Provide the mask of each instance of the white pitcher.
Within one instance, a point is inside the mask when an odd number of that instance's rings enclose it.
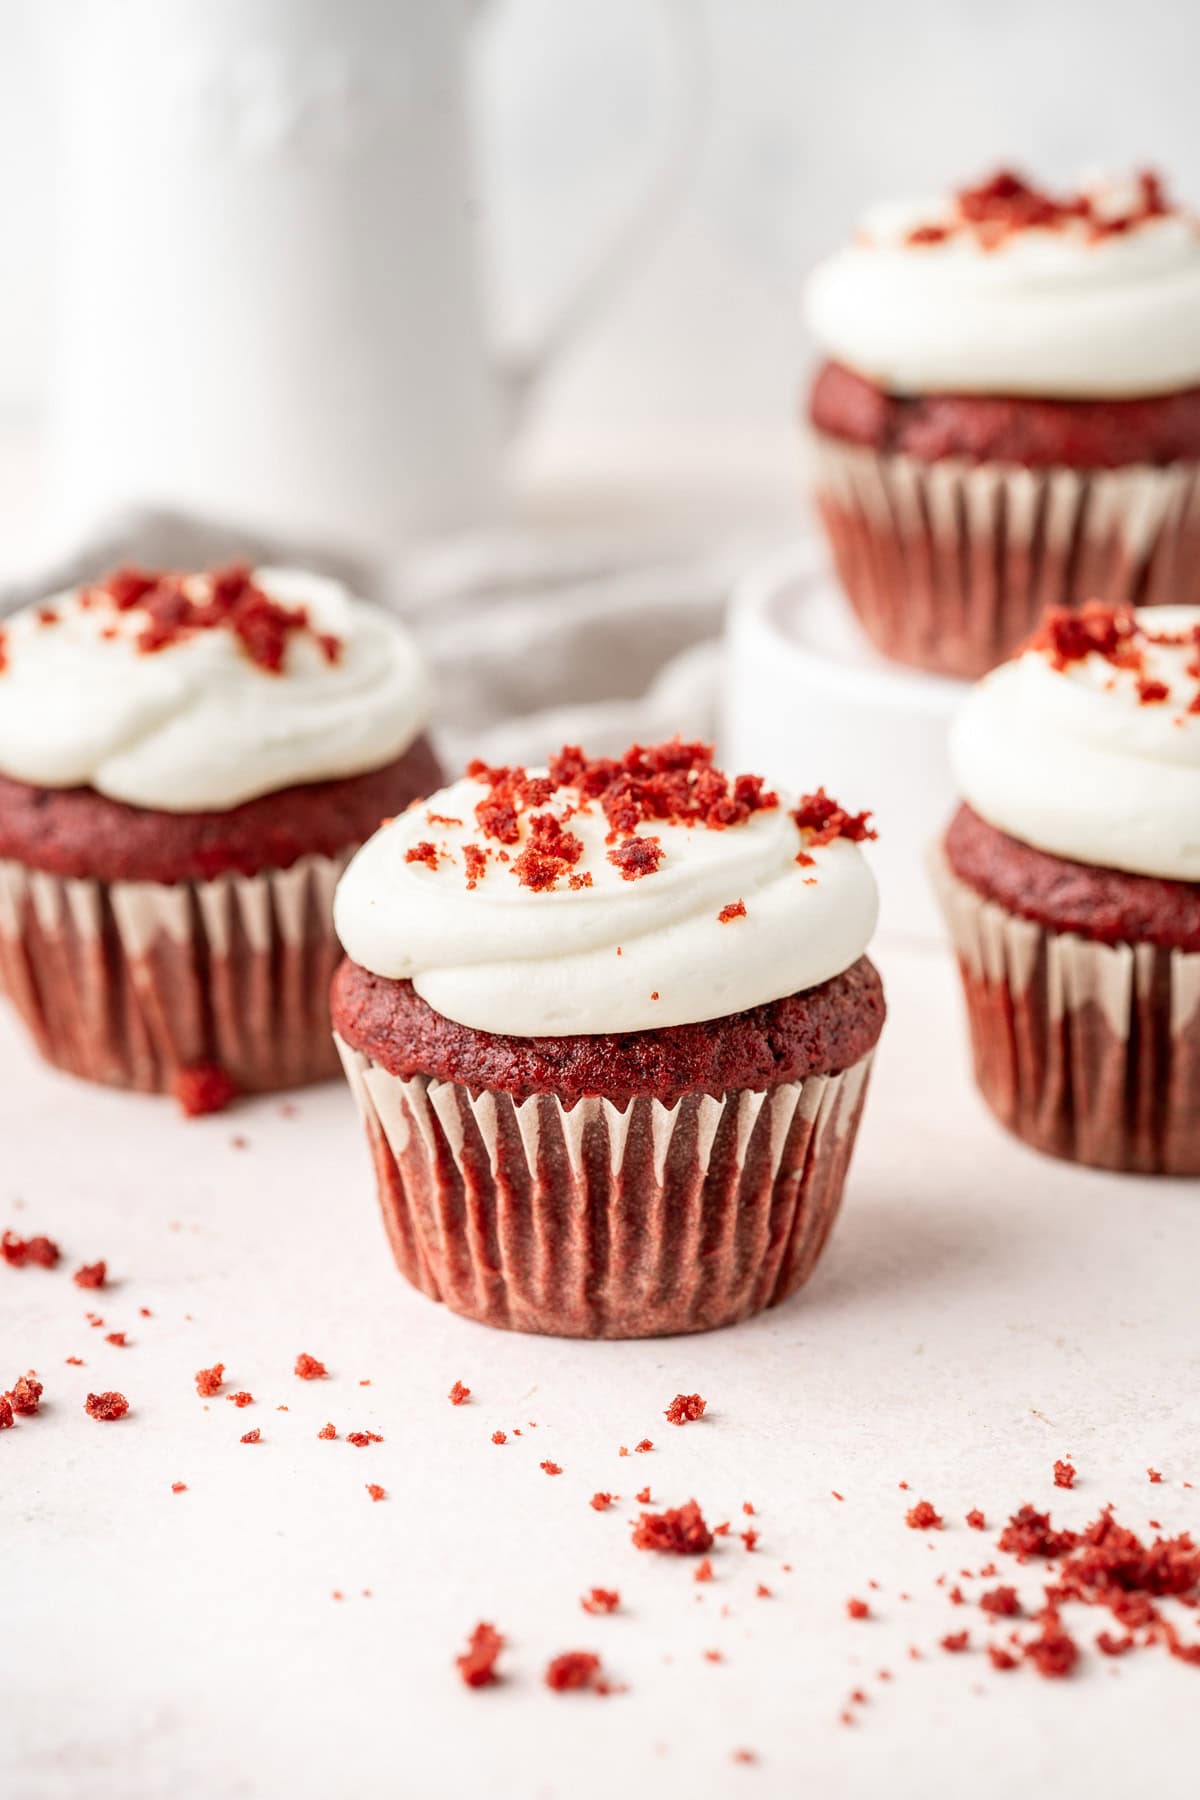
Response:
[[[61,106],[61,260],[48,452],[50,520],[60,532],[78,532],[127,504],[160,503],[221,521],[388,557],[411,536],[486,515],[496,497],[501,449],[544,354],[517,375],[497,361],[486,325],[471,218],[464,62],[474,13],[468,0],[50,0],[53,71]],[[680,179],[683,148],[678,141],[639,217],[660,219]],[[579,288],[559,323],[575,322],[610,286],[614,257]],[[688,0],[666,9],[679,30]],[[613,255],[628,264],[630,235]]]

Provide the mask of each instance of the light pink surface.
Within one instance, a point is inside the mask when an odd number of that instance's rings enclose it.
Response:
[[[643,1344],[528,1340],[464,1323],[411,1292],[394,1272],[374,1209],[371,1172],[349,1095],[336,1085],[298,1095],[293,1118],[273,1099],[188,1125],[166,1103],[92,1090],[30,1063],[8,1013],[0,1014],[0,1224],[58,1237],[66,1255],[58,1273],[0,1268],[0,1384],[33,1364],[48,1387],[44,1413],[0,1437],[0,1791],[14,1800],[385,1797],[462,1800],[873,1796],[999,1800],[1020,1793],[1191,1795],[1190,1740],[1200,1674],[1153,1651],[1112,1664],[1090,1651],[1100,1616],[1075,1613],[1086,1664],[1070,1683],[992,1673],[981,1654],[945,1656],[936,1640],[966,1626],[983,1642],[983,1614],[950,1606],[934,1578],[984,1561],[992,1540],[960,1524],[972,1504],[995,1520],[1027,1498],[1079,1525],[1110,1498],[1130,1525],[1199,1529],[1200,1397],[1195,1311],[1200,1222],[1199,1184],[1112,1177],[1043,1160],[1003,1137],[970,1089],[954,971],[941,953],[886,948],[880,960],[892,1003],[841,1221],[815,1279],[797,1302],[723,1335]],[[711,1524],[755,1502],[761,1549],[718,1540],[713,1584],[696,1586],[690,1561],[638,1555],[628,1544],[634,1491],[648,1481],[657,1502],[698,1497]],[[480,1617],[510,1635],[504,1687],[466,1692],[451,1661]],[[574,1647],[600,1651],[623,1696],[551,1695],[540,1682],[548,1658]],[[195,1396],[192,1372],[219,1359],[258,1403],[243,1410]],[[97,1425],[82,1412],[87,1390],[116,1386],[133,1404],[125,1423]],[[710,1417],[679,1431],[660,1416],[677,1390],[708,1397]],[[98,1295],[73,1288],[69,1269],[104,1255],[118,1284]],[[925,1496],[948,1517],[940,1536],[906,1530],[904,1506]],[[610,1619],[583,1615],[577,1597],[593,1584],[619,1588],[623,1609]],[[332,1378],[306,1385],[290,1373],[300,1349],[325,1359]],[[1069,1453],[1080,1471],[1075,1494],[1055,1494],[1050,1467]],[[133,1342],[117,1350],[83,1319],[89,1306]],[[853,1730],[837,1718],[858,1685],[871,1696]],[[868,1597],[877,1618],[848,1621],[848,1596]],[[587,1505],[597,1488],[625,1496],[604,1515]],[[358,1450],[343,1435],[365,1427],[386,1441]],[[466,1407],[445,1399],[455,1378],[474,1389]],[[736,1746],[757,1750],[757,1767],[734,1766]],[[646,1434],[654,1453],[618,1458]]]

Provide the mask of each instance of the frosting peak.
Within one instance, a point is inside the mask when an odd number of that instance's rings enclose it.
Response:
[[[857,846],[871,832],[865,815],[849,815],[820,791],[791,809],[756,776],[728,777],[714,767],[708,747],[677,743],[633,750],[621,761],[590,760],[568,747],[541,772],[472,766],[464,778],[386,825],[356,856],[338,888],[334,921],[349,956],[387,979],[411,978],[418,994],[443,1015],[474,1029],[528,1037],[634,1031],[689,1024],[746,1010],[824,982],[859,959],[874,928],[877,901],[873,879]]]
[[[205,573],[118,571],[104,581],[26,608],[0,627],[0,773],[42,787],[90,786],[118,802],[172,812],[225,811],[268,792],[381,768],[407,750],[427,721],[428,679],[409,633],[386,611],[354,597],[336,581],[297,571],[234,565]]]
[[[942,197],[879,207],[868,213],[854,241],[820,265],[810,278],[805,299],[809,325],[821,351],[892,392],[1022,395],[1084,399],[1131,397],[1177,391],[1200,383],[1200,236],[1196,220],[1167,201],[1159,177],[1145,173],[1124,181],[1095,182],[1066,197],[1054,197],[1006,170],[975,187]]]
[[[972,692],[951,729],[951,756],[960,790],[971,807],[989,823],[1025,843],[1068,860],[1168,879],[1200,881],[1200,607],[1156,607],[1135,612],[1092,604],[1076,613],[1054,611],[1023,653],[987,676]]]

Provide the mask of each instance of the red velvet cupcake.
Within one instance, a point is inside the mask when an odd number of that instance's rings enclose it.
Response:
[[[238,567],[197,575],[129,570],[29,609],[0,625],[0,978],[47,1060],[89,1079],[147,1091],[174,1090],[189,1110],[204,1110],[238,1092],[292,1086],[336,1073],[327,1006],[328,983],[339,954],[332,926],[333,888],[350,855],[379,824],[436,784],[441,772],[423,730],[428,708],[427,679],[408,634],[388,615],[314,575]]]
[[[608,762],[565,748],[543,774],[473,765],[465,778],[381,830],[353,861],[338,890],[335,919],[348,955],[333,983],[333,1017],[346,1069],[366,1121],[387,1232],[402,1273],[421,1290],[466,1315],[505,1328],[567,1336],[640,1337],[721,1327],[785,1299],[811,1274],[838,1209],[884,1007],[878,976],[863,954],[876,918],[875,884],[857,845],[870,828],[819,793],[789,806],[754,777],[728,778],[713,767],[709,748],[673,742]]]
[[[1196,221],[1170,205],[1153,175],[1055,198],[1006,173],[940,202],[878,209],[852,244],[817,269],[808,287],[808,321],[824,358],[809,398],[817,503],[847,595],[876,646],[891,658],[943,673],[975,678],[1016,650],[1049,605],[1073,606],[1088,598],[1135,605],[1200,602],[1200,241]]]
[[[995,1114],[1016,1134],[1043,1151],[1107,1169],[1200,1176],[1200,608],[1161,608],[1138,613],[1096,605],[1052,614],[1024,654],[989,675],[974,692],[952,730],[952,756],[965,802],[952,822],[937,860],[937,880],[962,974],[978,1085]]]

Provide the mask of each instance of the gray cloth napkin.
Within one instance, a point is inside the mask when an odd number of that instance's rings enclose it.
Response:
[[[113,519],[109,527],[0,590],[0,614],[128,562],[154,566],[202,567],[236,558],[309,567],[345,579],[354,590],[398,609],[420,641],[436,676],[434,733],[450,770],[475,754],[496,761],[538,762],[564,741],[582,742],[594,754],[614,754],[632,741],[714,734],[722,620],[731,588],[750,560],[772,544],[761,532],[697,545],[675,537],[508,529],[471,534],[421,549],[393,576],[312,545],[288,544],[168,512],[148,510]]]

